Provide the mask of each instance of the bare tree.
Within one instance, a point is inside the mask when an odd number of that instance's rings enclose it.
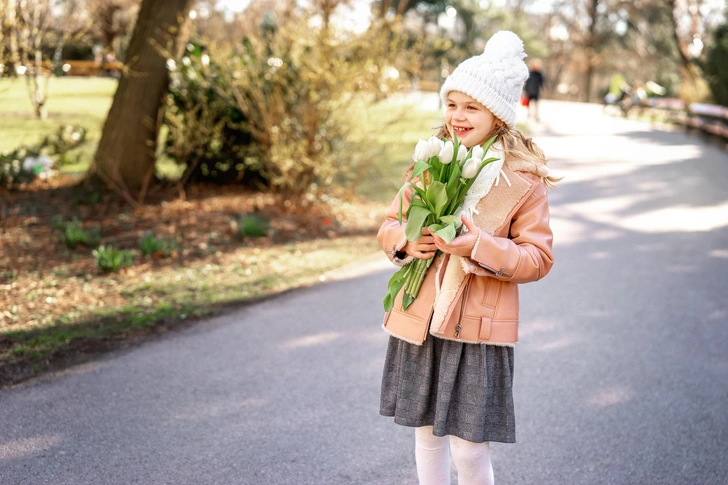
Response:
[[[592,82],[595,65],[595,57],[598,40],[597,28],[599,20],[599,0],[588,0],[588,25],[587,34],[585,40],[585,48],[584,50],[586,67],[584,81],[584,99],[587,103],[591,100]]]
[[[47,118],[47,107],[49,78],[44,71],[43,60],[43,51],[44,41],[53,24],[52,0],[19,0],[18,11],[21,22],[17,30],[17,37],[20,48],[20,73],[25,75],[26,83],[31,102],[38,118],[43,119]]]
[[[129,197],[131,191],[139,191],[141,200],[154,174],[156,145],[161,121],[163,101],[168,86],[167,57],[177,57],[179,48],[185,41],[183,32],[193,0],[143,0],[128,49],[126,64],[111,106],[93,162],[86,180],[92,183],[101,180]]]
[[[140,0],[89,0],[87,7],[89,14],[93,19],[92,33],[94,37],[100,41],[105,51],[113,51],[117,52],[121,49],[117,42],[119,38],[129,35],[132,31],[139,9]]]
[[[17,0],[4,0],[4,14],[3,18],[4,22],[3,29],[5,31],[7,51],[7,66],[6,70],[13,76],[17,75],[16,69],[20,64],[20,59],[18,51],[17,4]]]

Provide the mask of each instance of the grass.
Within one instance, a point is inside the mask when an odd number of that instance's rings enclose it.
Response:
[[[402,176],[407,168],[412,162],[411,156],[417,140],[433,136],[443,119],[441,112],[414,106],[383,102],[366,108],[360,108],[358,117],[361,121],[357,126],[352,137],[380,148],[379,153],[375,153],[371,169],[358,186],[357,194],[371,200],[389,202],[402,184]]]
[[[81,125],[88,130],[88,142],[71,155],[79,158],[80,162],[64,166],[63,171],[67,173],[82,173],[87,169],[101,135],[101,130],[111,103],[117,82],[113,79],[97,78],[69,78],[50,78],[49,85],[48,116],[47,120],[40,120],[35,117],[24,79],[0,79],[0,151],[12,149],[20,145],[38,142],[43,136],[55,132],[58,126],[69,124]]]

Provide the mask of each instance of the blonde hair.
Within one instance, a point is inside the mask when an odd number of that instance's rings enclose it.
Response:
[[[521,131],[510,127],[498,119],[496,125],[486,139],[488,139],[493,136],[497,136],[496,142],[500,144],[504,157],[504,162],[515,160],[529,161],[538,164],[542,164],[546,165],[548,161],[545,155],[541,149],[531,138],[527,138]],[[543,178],[546,186],[550,188],[555,188],[557,183],[564,178],[549,175]],[[451,138],[444,121],[436,135],[439,138]],[[406,179],[412,172],[413,167],[410,167],[405,176]]]

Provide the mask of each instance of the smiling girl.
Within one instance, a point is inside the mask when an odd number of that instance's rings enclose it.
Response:
[[[515,443],[515,420],[513,398],[514,346],[518,339],[518,285],[543,278],[553,266],[552,238],[546,189],[558,180],[550,176],[543,152],[514,127],[517,107],[528,70],[524,62],[523,42],[513,32],[503,31],[492,36],[481,55],[463,61],[446,80],[440,93],[447,110],[439,138],[458,138],[467,148],[482,144],[495,134],[497,139],[487,156],[499,156],[495,170],[482,170],[460,208],[463,232],[449,244],[424,228],[418,241],[407,242],[404,223],[398,223],[399,196],[392,203],[378,234],[379,244],[398,267],[420,258],[432,258],[441,251],[430,268],[416,301],[404,312],[400,293],[384,320],[384,328],[390,335],[382,380],[380,414],[394,418],[395,423],[415,428],[415,455],[420,485],[449,485],[451,453],[461,485],[494,484],[494,478],[489,451],[489,441]],[[402,214],[406,212],[413,190],[404,190]]]

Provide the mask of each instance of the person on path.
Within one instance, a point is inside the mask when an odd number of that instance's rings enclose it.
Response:
[[[539,104],[540,92],[544,87],[545,79],[541,71],[541,62],[537,60],[532,61],[528,76],[525,85],[524,90],[528,99],[528,105],[529,119],[532,115],[537,122],[540,121],[539,112]]]
[[[440,94],[446,108],[444,122],[438,137],[459,139],[468,149],[498,135],[487,157],[498,156],[496,170],[482,170],[459,209],[465,230],[449,244],[424,228],[416,242],[407,242],[404,223],[398,223],[399,197],[394,200],[378,233],[379,243],[392,262],[401,267],[417,258],[432,258],[441,250],[425,277],[419,296],[404,312],[401,290],[391,311],[385,315],[383,327],[390,334],[381,384],[380,415],[394,418],[396,424],[415,428],[415,457],[420,485],[450,484],[450,454],[454,462],[460,485],[494,484],[494,476],[489,453],[489,441],[512,443],[516,442],[513,396],[514,346],[518,339],[518,285],[543,278],[553,266],[552,241],[546,188],[559,180],[550,175],[543,152],[514,127],[522,87],[528,75],[521,38],[506,30],[493,35],[482,54],[463,61],[445,81]],[[412,187],[403,190],[403,215],[411,201]]]

